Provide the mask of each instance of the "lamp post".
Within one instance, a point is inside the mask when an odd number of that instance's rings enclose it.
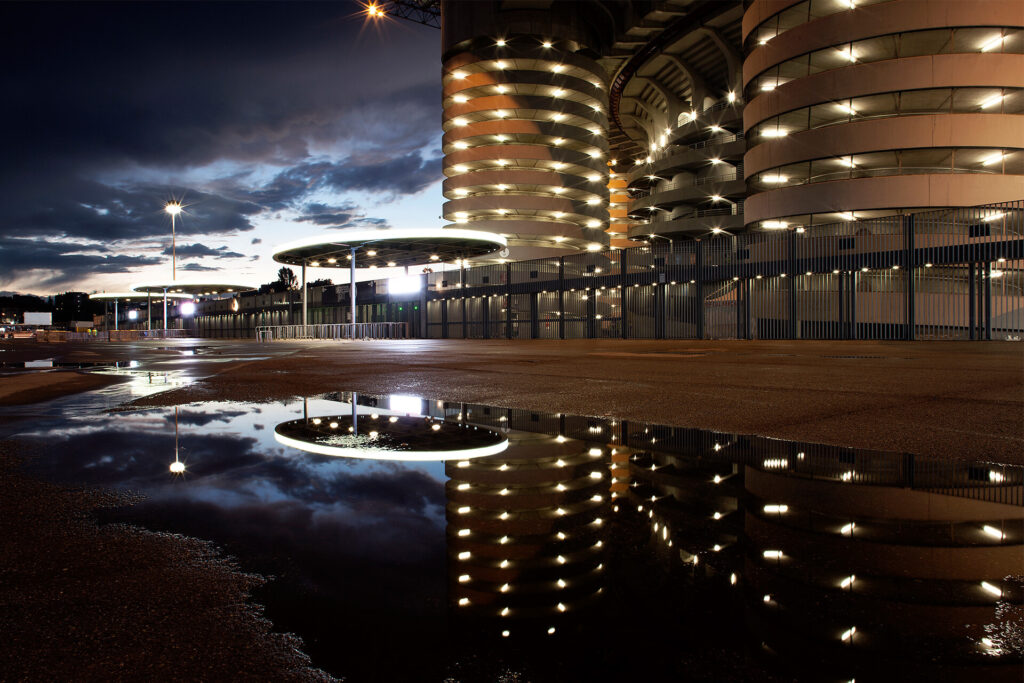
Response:
[[[176,201],[168,201],[164,207],[164,211],[170,215],[172,226],[172,280],[176,280],[176,245],[175,222],[176,216],[181,213],[182,209],[180,202]]]
[[[175,224],[176,216],[181,213],[182,207],[179,201],[174,200],[165,202],[164,211],[171,216],[172,230],[172,281],[176,281],[176,239]],[[167,288],[164,288],[163,315],[163,327],[166,331],[168,327],[167,314]]]

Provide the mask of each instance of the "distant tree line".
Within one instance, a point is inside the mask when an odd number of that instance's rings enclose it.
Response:
[[[300,289],[300,284],[298,278],[293,270],[288,267],[281,267],[277,274],[277,279],[272,282],[261,285],[258,291],[259,294],[266,294],[293,291]],[[332,279],[323,278],[307,282],[307,286],[329,286],[333,285]]]

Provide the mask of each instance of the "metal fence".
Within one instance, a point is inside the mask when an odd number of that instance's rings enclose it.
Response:
[[[292,340],[330,340],[353,339],[404,339],[409,338],[407,323],[393,322],[379,322],[375,323],[298,325],[263,326],[256,328],[256,339],[260,342],[266,342]]]
[[[182,329],[166,329],[148,330],[143,329],[139,330],[118,330],[83,332],[78,332],[58,330],[40,330],[36,332],[35,337],[38,341],[48,342],[113,341],[138,341],[148,339],[176,339],[189,338],[193,336],[190,330]]]
[[[924,339],[1022,339],[1024,327],[1024,200],[1006,203],[813,226],[806,230],[765,231],[665,243],[603,253],[588,253],[431,273],[426,276],[426,336],[436,338],[564,339],[569,338]]]

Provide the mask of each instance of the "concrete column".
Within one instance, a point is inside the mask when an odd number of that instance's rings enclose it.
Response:
[[[353,325],[352,334],[354,339],[356,334],[354,325],[357,323],[356,300],[356,247],[350,247],[350,308],[351,306],[350,320]]]

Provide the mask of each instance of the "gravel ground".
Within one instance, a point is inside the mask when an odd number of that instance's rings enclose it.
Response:
[[[41,402],[66,395],[100,388],[118,382],[118,378],[107,376],[66,371],[49,371],[45,372],[29,372],[0,376],[0,406],[22,405]]]
[[[125,525],[97,525],[90,517],[95,508],[131,503],[129,496],[101,491],[63,488],[31,479],[20,472],[19,443],[0,441],[0,650],[0,681],[231,680],[333,681],[321,671],[310,668],[299,639],[270,631],[271,625],[247,599],[250,590],[263,582],[262,578],[241,573],[236,566],[207,543],[177,535],[154,533]]]

